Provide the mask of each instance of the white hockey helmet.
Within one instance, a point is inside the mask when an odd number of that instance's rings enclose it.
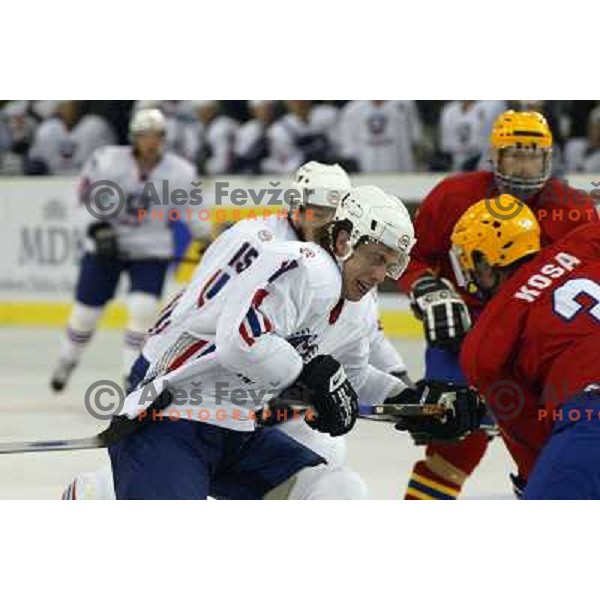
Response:
[[[408,211],[400,199],[387,193],[372,184],[354,188],[344,196],[338,206],[333,220],[334,224],[344,222],[350,226],[349,232],[350,236],[349,240],[350,252],[341,260],[346,261],[359,243],[380,243],[398,253],[398,262],[388,268],[388,276],[393,279],[398,279],[407,268],[410,258],[410,252],[415,242],[414,228]]]
[[[167,125],[165,117],[161,110],[154,108],[142,108],[134,113],[129,124],[129,134],[131,138],[139,134],[153,132],[162,134],[166,134]]]
[[[330,165],[314,161],[309,161],[298,168],[293,179],[293,187],[301,192],[300,206],[318,206],[335,209],[343,196],[351,190],[352,186],[349,176],[342,167],[337,164]]]

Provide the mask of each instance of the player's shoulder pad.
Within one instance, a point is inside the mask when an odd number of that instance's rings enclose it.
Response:
[[[340,298],[342,278],[340,269],[334,258],[322,247],[312,242],[296,242],[283,242],[278,245],[284,247],[294,255],[302,272],[303,286],[316,297],[328,298],[332,297]]]
[[[552,176],[548,181],[540,193],[538,204],[542,206],[544,202],[553,202],[559,205],[560,208],[566,208],[570,210],[576,209],[580,211],[588,210],[590,206],[596,209],[595,198],[588,191],[570,186],[567,180],[563,180]]]
[[[493,172],[489,171],[473,171],[471,172],[463,172],[450,174],[439,182],[438,186],[444,185],[450,187],[464,187],[468,189],[481,185],[490,185],[490,194],[492,191],[492,187],[495,181]]]
[[[278,223],[271,219],[241,219],[225,231],[233,237],[253,241],[260,245],[278,240],[285,241],[278,236]]]

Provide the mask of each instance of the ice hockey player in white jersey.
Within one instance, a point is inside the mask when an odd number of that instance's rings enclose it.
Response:
[[[241,125],[236,134],[234,149],[234,173],[260,174],[264,172],[263,164],[269,155],[269,146],[267,133],[272,123],[274,111],[273,106],[274,102],[270,100],[253,100],[248,102],[248,108],[252,118]]]
[[[158,109],[143,109],[134,114],[130,124],[131,146],[110,146],[98,149],[86,164],[81,175],[79,215],[83,229],[87,232],[85,252],[81,261],[73,305],[60,352],[58,364],[51,377],[51,386],[54,391],[62,391],[92,337],[106,304],[114,297],[121,275],[127,273],[129,281],[127,297],[128,320],[124,339],[123,374],[127,374],[140,349],[147,330],[154,320],[170,260],[173,255],[173,242],[169,219],[169,209],[178,209],[180,217],[185,208],[202,203],[201,190],[194,188],[195,170],[192,164],[172,153],[163,151],[165,119]],[[195,237],[208,237],[209,224],[198,221],[189,222]]]
[[[115,135],[108,123],[101,116],[89,114],[81,116],[80,112],[81,106],[77,101],[61,101],[57,104],[56,113],[41,123],[36,130],[32,144],[29,150],[27,171],[32,174],[71,175],[77,174],[95,150],[104,146],[115,143]]]
[[[325,332],[324,348],[344,365],[353,384],[358,388],[361,403],[382,402],[389,394],[397,392],[398,382],[393,378],[382,374],[389,373],[406,381],[406,368],[400,355],[385,337],[378,324],[375,294],[370,292],[359,303],[346,303],[336,323]],[[235,225],[229,230],[231,235],[235,234],[241,244],[251,234],[256,245],[276,240],[313,240],[317,228],[332,220],[339,199],[351,190],[350,178],[339,166],[309,162],[301,167],[295,175],[293,185],[307,202],[301,207],[299,219],[293,221],[275,216],[259,221],[246,220]],[[345,466],[346,450],[345,438],[322,434],[309,427],[302,419],[285,419],[284,406],[278,400],[278,407],[271,412],[274,417],[271,423],[327,460],[329,466],[340,467]],[[65,492],[63,499],[114,499],[111,470],[107,469],[78,476]],[[371,365],[365,370],[365,355]],[[401,211],[408,217],[403,206]]]
[[[416,170],[415,150],[422,142],[423,135],[421,122],[414,101],[382,100],[359,100],[350,102],[343,108],[339,126],[341,142],[341,153],[344,158],[355,161],[359,172],[411,172]]]
[[[327,161],[337,154],[337,127],[338,111],[335,107],[325,104],[313,106],[309,100],[290,100],[285,103],[289,112],[272,124],[267,133],[269,145],[269,155],[262,163],[264,173],[290,173],[294,171],[307,161]]]
[[[220,113],[219,102],[214,100],[195,100],[187,103],[188,111],[192,121],[185,126],[184,137],[184,156],[196,165],[199,173],[210,175],[226,174],[233,172],[235,135],[239,125],[235,119]]]
[[[209,247],[189,287],[162,312],[133,368],[131,381],[140,383],[126,399],[120,415],[135,419],[159,394],[177,398],[177,418],[153,419],[138,431],[109,448],[117,498],[246,498],[259,499],[276,492],[291,498],[301,489],[311,489],[315,497],[356,497],[348,470],[329,467],[323,458],[275,428],[256,427],[254,412],[275,396],[301,390],[315,407],[309,425],[334,436],[350,432],[359,413],[356,394],[339,362],[321,351],[325,331],[336,323],[345,302],[358,302],[388,275],[397,279],[406,267],[414,237],[412,225],[396,199],[372,187],[347,194],[338,205],[334,219],[316,232],[317,243],[268,241],[268,234],[259,232],[241,243],[239,235],[227,230]]]

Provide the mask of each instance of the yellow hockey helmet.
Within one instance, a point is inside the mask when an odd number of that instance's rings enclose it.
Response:
[[[492,130],[490,143],[493,149],[500,149],[508,147],[529,148],[551,148],[553,141],[552,134],[544,116],[538,112],[520,112],[512,110],[507,110],[497,117]]]
[[[509,265],[528,255],[536,253],[540,250],[540,228],[536,218],[530,208],[514,197],[506,194],[494,198],[481,200],[467,209],[455,225],[451,238],[452,244],[452,258],[455,272],[458,266],[457,279],[464,286],[473,281],[472,273],[475,269],[474,253],[481,253],[491,266],[501,267]]]
[[[552,167],[552,148],[553,140],[551,131],[544,116],[538,112],[518,111],[511,110],[503,112],[496,120],[491,133],[490,142],[492,150],[494,169],[496,180],[501,190],[516,195],[522,199],[526,199],[543,187],[550,176]],[[514,149],[513,154],[524,154],[528,157],[539,157],[540,163],[535,173],[528,173],[508,167],[504,163],[503,159],[508,153],[508,149]]]

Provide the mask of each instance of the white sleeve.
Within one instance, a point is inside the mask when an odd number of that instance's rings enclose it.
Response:
[[[112,145],[116,144],[116,137],[112,128],[108,122],[104,119],[98,116],[98,130],[92,145],[92,150],[105,146]]]
[[[293,138],[282,123],[277,122],[269,128],[267,135],[269,144],[270,156],[263,163],[263,171],[269,173],[283,173],[288,174],[294,171],[302,164],[303,156],[295,146]]]
[[[237,129],[237,125],[232,121],[219,120],[214,126],[210,128],[207,141],[211,145],[212,155],[206,162],[206,172],[211,175],[215,175],[227,173],[231,172],[233,157],[233,149],[235,138],[235,133]]]
[[[411,141],[413,144],[418,144],[422,141],[423,137],[423,130],[421,121],[417,107],[415,101],[408,101],[408,105],[410,118],[410,123]]]
[[[273,275],[282,269],[283,254],[264,249],[254,266],[243,273],[231,283],[227,299],[217,322],[216,331],[217,357],[222,366],[274,391],[279,391],[287,387],[297,379],[303,367],[303,361],[299,353],[284,338],[292,334],[297,328],[301,313],[310,303],[310,294],[305,292],[306,287],[303,283],[303,268],[297,260],[296,265],[273,280]]]
[[[341,151],[341,155],[347,158],[352,158],[356,159],[358,156],[358,143],[356,138],[357,126],[357,109],[358,105],[351,101],[342,111],[339,123],[339,128],[340,132],[339,138]]]
[[[234,147],[235,154],[241,156],[245,156],[248,151],[252,148],[261,135],[261,126],[257,120],[253,120],[246,123],[239,128],[236,133]]]
[[[371,405],[383,403],[388,398],[396,395],[408,387],[406,384],[399,379],[385,372],[379,370],[368,364],[362,383],[359,388],[355,388],[359,398],[359,402],[364,405]]]
[[[201,126],[195,122],[191,122],[182,126],[181,135],[181,152],[184,158],[185,158],[193,163],[195,163],[200,148]]]
[[[91,212],[88,207],[93,204],[96,195],[90,189],[94,182],[101,180],[99,163],[100,159],[100,155],[104,149],[99,149],[92,154],[84,164],[77,185],[78,205],[76,215],[77,224],[84,229],[93,223],[101,220]],[[106,193],[111,193],[108,187]],[[114,201],[119,201],[115,196]],[[108,201],[112,201],[109,197]]]
[[[188,226],[193,238],[198,239],[206,240],[210,239],[212,228],[210,220],[201,220],[201,210],[209,210],[206,200],[206,196],[202,194],[202,188],[192,185],[200,179],[193,164],[187,160],[181,157],[177,157],[178,163],[177,175],[174,179],[174,184],[171,189],[183,189],[186,193],[187,203],[177,203],[171,202],[170,207],[177,210],[181,215],[181,221]],[[203,200],[198,204],[198,196]]]
[[[440,118],[440,127],[439,131],[440,139],[440,148],[442,152],[452,153],[455,149],[452,133],[452,118],[451,111],[452,105],[448,104],[443,107]]]
[[[369,343],[369,362],[373,367],[386,373],[397,372],[406,372],[406,365],[402,357],[396,349],[386,337],[382,331],[378,329],[370,338]]]
[[[368,302],[366,311],[364,317],[365,326],[367,330],[369,350],[369,357],[368,362],[377,369],[387,373],[407,371],[404,361],[398,352],[385,336],[379,320],[378,301],[378,295],[374,291],[371,296],[365,299],[364,302]]]
[[[364,327],[360,326],[347,331],[344,344],[336,347],[332,354],[343,366],[346,373],[357,394],[361,404],[370,405],[381,403],[388,397],[398,393],[407,386],[395,377],[369,364],[370,358],[370,347],[369,340]]]
[[[49,162],[49,155],[51,152],[51,143],[54,129],[52,121],[43,121],[37,128],[34,135],[33,141],[28,153],[28,157],[31,159],[42,160]]]

